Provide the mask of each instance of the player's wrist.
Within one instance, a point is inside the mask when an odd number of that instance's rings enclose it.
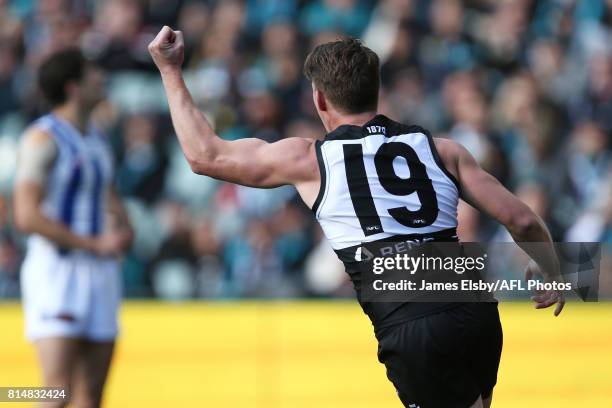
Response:
[[[97,239],[95,238],[88,237],[84,237],[79,239],[80,241],[79,245],[77,245],[82,249],[91,252],[96,252],[97,250]]]
[[[182,77],[182,72],[181,67],[180,65],[170,64],[165,64],[158,67],[158,68],[163,79],[168,78],[178,78]]]

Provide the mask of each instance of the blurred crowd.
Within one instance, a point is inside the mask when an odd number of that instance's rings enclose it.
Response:
[[[66,46],[78,46],[108,71],[108,99],[96,112],[97,121],[106,129],[116,154],[116,183],[127,204],[136,233],[135,245],[123,261],[126,296],[174,298],[202,298],[325,296],[348,296],[352,293],[343,272],[310,213],[290,187],[264,191],[227,184],[192,174],[175,140],[160,79],[147,52],[147,44],[164,24],[183,31],[186,39],[185,76],[195,99],[224,139],[255,137],[272,142],[288,136],[316,137],[325,133],[312,106],[310,86],[300,74],[304,57],[314,45],[346,35],[359,37],[382,58],[381,112],[399,121],[423,125],[437,136],[451,138],[465,145],[481,164],[546,220],[556,241],[612,241],[612,173],[610,149],[612,134],[612,0],[216,0],[0,0],[0,296],[19,296],[18,273],[25,242],[12,226],[10,205],[17,143],[25,126],[44,111],[36,85],[36,68],[47,55]],[[460,208],[460,239],[465,240],[509,240],[507,233],[463,202]]]

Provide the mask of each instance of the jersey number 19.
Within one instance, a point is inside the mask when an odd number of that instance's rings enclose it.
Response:
[[[374,163],[380,184],[388,193],[397,196],[407,196],[416,192],[422,206],[417,210],[413,211],[405,207],[397,207],[388,209],[388,213],[399,223],[409,228],[421,228],[431,225],[436,220],[439,210],[436,194],[431,180],[428,176],[425,165],[420,161],[417,154],[412,147],[405,143],[399,142],[383,143],[374,156]],[[376,208],[368,180],[363,155],[363,148],[361,144],[343,144],[343,150],[345,167],[349,192],[353,206],[365,236],[376,234],[384,232],[379,215]],[[410,178],[399,177],[395,172],[393,162],[398,157],[404,158],[410,171]]]

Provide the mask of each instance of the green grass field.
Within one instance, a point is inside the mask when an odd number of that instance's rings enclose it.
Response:
[[[295,408],[318,407],[350,408],[361,407],[401,407],[393,388],[386,378],[384,368],[376,359],[376,346],[369,321],[355,302],[292,302],[164,303],[128,302],[123,307],[121,336],[105,399],[105,407],[222,407]],[[571,303],[560,317],[554,319],[551,311],[536,311],[528,303],[507,303],[500,306],[504,331],[504,349],[493,407],[612,407],[612,303],[587,304]],[[41,384],[33,349],[24,341],[21,309],[17,303],[0,304],[0,386],[28,386]],[[29,404],[0,403],[0,406],[18,407]]]

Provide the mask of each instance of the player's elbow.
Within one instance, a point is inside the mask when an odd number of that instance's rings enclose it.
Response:
[[[189,165],[192,172],[199,175],[206,175],[207,173],[206,171],[208,167],[198,160],[194,159],[190,159],[188,158],[187,160]]]
[[[212,140],[201,139],[195,144],[183,149],[186,159],[193,173],[200,175],[212,176],[223,163],[227,159],[224,159],[224,152],[221,147],[214,139],[218,139],[218,135]]]
[[[514,236],[523,237],[527,237],[533,234],[534,231],[541,227],[539,219],[535,213],[525,205],[513,213],[506,226]]]
[[[28,234],[34,232],[35,222],[35,218],[31,211],[26,207],[16,205],[14,209],[14,220],[16,228],[22,232]]]
[[[204,151],[196,154],[190,154],[186,152],[185,156],[190,167],[193,173],[200,175],[211,175],[216,164],[216,157],[208,152]]]

